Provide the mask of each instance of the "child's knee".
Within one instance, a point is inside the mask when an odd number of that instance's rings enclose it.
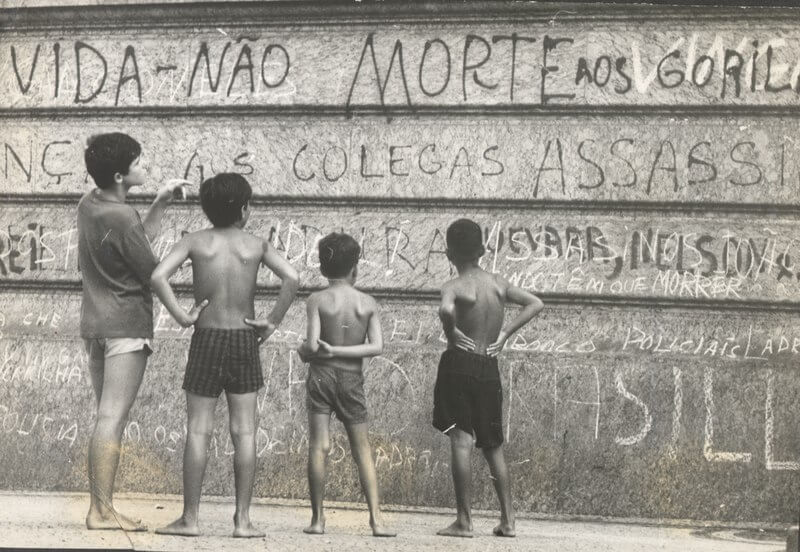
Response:
[[[312,439],[309,445],[310,450],[321,453],[326,456],[330,453],[331,449],[331,444],[330,439],[326,437],[327,438],[322,438]]]
[[[461,449],[471,449],[473,445],[473,439],[472,435],[457,429],[450,432],[451,441],[454,447]]]
[[[99,409],[97,415],[97,426],[120,432],[124,429],[128,419],[128,414],[126,411],[125,413],[109,409]]]
[[[255,435],[255,429],[253,423],[239,423],[232,421],[230,425],[230,430],[231,436],[234,441],[238,441],[248,439],[253,439]]]
[[[210,438],[213,432],[213,423],[206,420],[190,420],[188,424],[187,430],[190,435],[196,438]]]

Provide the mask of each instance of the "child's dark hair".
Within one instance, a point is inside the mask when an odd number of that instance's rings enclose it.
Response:
[[[237,173],[221,173],[203,181],[200,187],[200,199],[202,208],[207,217],[215,227],[228,227],[239,221],[242,216],[242,207],[246,205],[252,196],[252,188],[243,176]]]
[[[92,177],[97,187],[103,189],[109,188],[114,182],[114,174],[119,173],[127,176],[131,164],[141,153],[141,146],[136,140],[124,133],[116,132],[94,135],[87,140],[87,146],[84,153],[85,164],[88,172]]]
[[[446,234],[446,241],[448,250],[455,259],[466,261],[480,258],[485,252],[482,231],[479,225],[470,219],[463,218],[455,221],[448,228]]]
[[[357,241],[351,236],[345,233],[338,233],[334,232],[329,234],[319,241],[318,246],[321,273],[328,278],[340,278],[345,276],[349,273],[351,269],[357,265],[361,250]]]

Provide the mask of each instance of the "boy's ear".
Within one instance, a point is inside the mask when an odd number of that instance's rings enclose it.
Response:
[[[118,184],[122,183],[124,176],[119,172],[115,172],[113,178],[115,183]]]

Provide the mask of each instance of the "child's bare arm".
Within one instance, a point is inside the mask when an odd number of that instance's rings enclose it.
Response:
[[[501,331],[496,341],[487,348],[487,355],[491,356],[495,356],[502,350],[510,336],[529,321],[543,309],[543,302],[535,295],[516,286],[505,284],[507,285],[505,295],[508,302],[517,304],[523,307],[515,318],[510,321]]]
[[[443,328],[444,332],[449,344],[466,351],[471,351],[475,349],[475,344],[473,340],[467,336],[456,327],[455,319],[456,307],[455,303],[456,297],[456,290],[451,286],[446,285],[442,288],[440,308],[438,312]]]
[[[280,256],[275,248],[269,242],[263,241],[263,253],[261,262],[276,274],[282,281],[278,298],[272,310],[265,320],[258,320],[244,319],[245,323],[255,328],[259,333],[262,341],[268,338],[282,321],[296,295],[299,285],[299,277],[297,272],[285,259]]]
[[[308,351],[312,354],[316,354],[319,348],[319,340],[321,332],[321,326],[317,298],[311,295],[307,301],[307,310],[306,308],[307,320],[306,345]]]
[[[383,349],[382,332],[379,314],[377,305],[373,305],[373,310],[368,322],[367,335],[368,342],[360,345],[340,346],[333,346],[323,341],[318,339],[319,347],[318,355],[323,358],[333,357],[346,358],[360,358],[376,356],[381,354]]]
[[[319,339],[321,328],[318,306],[318,303],[313,293],[306,301],[306,316],[307,320],[306,339],[302,341],[296,350],[303,362],[307,362],[316,357],[319,349]]]
[[[164,259],[160,262],[151,275],[151,284],[157,296],[173,317],[181,326],[186,327],[193,325],[204,307],[208,305],[208,300],[204,300],[187,312],[180,306],[168,280],[178,269],[190,255],[190,243],[191,237],[187,236],[178,242]]]
[[[154,200],[144,218],[143,223],[147,237],[151,241],[157,238],[161,230],[161,224],[168,205],[172,200],[177,189],[191,184],[191,182],[181,179],[171,179],[166,182],[166,184],[159,189]]]

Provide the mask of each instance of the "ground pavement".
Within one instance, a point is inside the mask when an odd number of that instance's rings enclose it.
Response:
[[[251,514],[252,522],[268,534],[264,538],[244,540],[231,538],[233,507],[232,498],[205,497],[201,506],[201,537],[191,538],[156,535],[152,530],[173,520],[181,513],[180,496],[167,495],[119,494],[115,500],[119,511],[143,519],[151,529],[145,533],[127,533],[120,531],[87,531],[83,524],[88,505],[88,495],[84,493],[28,493],[0,492],[0,547],[57,548],[178,551],[287,551],[291,552],[354,551],[418,552],[422,550],[470,552],[504,551],[579,552],[617,551],[622,552],[783,552],[786,548],[786,527],[749,524],[722,526],[673,522],[668,525],[654,524],[645,520],[610,520],[525,517],[518,519],[516,539],[506,539],[490,536],[496,520],[492,512],[477,512],[474,521],[475,539],[437,537],[436,530],[452,522],[453,513],[439,509],[386,508],[386,518],[399,535],[390,539],[372,538],[367,522],[368,516],[362,504],[327,503],[327,533],[321,536],[306,535],[301,531],[311,518],[308,506],[304,501],[256,499]]]

